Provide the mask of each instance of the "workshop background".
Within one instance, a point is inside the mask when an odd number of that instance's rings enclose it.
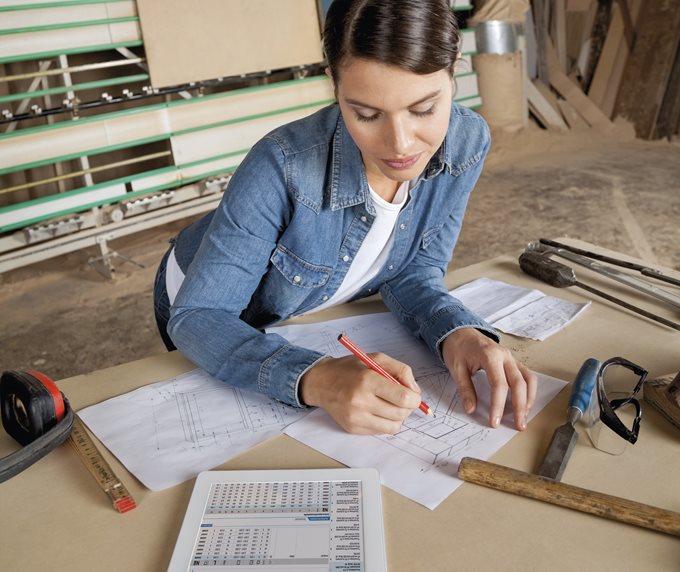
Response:
[[[163,352],[153,318],[152,287],[156,267],[171,238],[190,221],[216,206],[231,174],[252,144],[274,127],[310,113],[332,101],[332,90],[324,75],[319,28],[329,1],[305,0],[203,0],[200,11],[187,0],[0,0],[0,368],[38,369],[56,380]],[[456,70],[456,100],[484,115],[493,130],[493,145],[483,173],[473,194],[451,266],[456,269],[504,253],[519,253],[529,241],[565,236],[586,240],[680,272],[680,0],[647,3],[640,0],[451,0],[462,30],[462,59]]]

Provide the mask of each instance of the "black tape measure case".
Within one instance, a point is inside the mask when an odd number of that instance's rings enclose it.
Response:
[[[70,435],[74,420],[74,414],[67,399],[59,390],[54,381],[42,373],[34,371],[10,371],[4,371],[0,379],[0,403],[2,422],[5,431],[24,447],[0,460],[0,482],[4,482],[27,468],[64,442]]]

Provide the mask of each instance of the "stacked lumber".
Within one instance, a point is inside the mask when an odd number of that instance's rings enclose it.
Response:
[[[528,39],[527,44],[535,47],[536,71],[529,74],[526,92],[531,116],[543,127],[554,132],[590,128],[605,132],[613,130],[613,120],[620,116],[635,126],[637,137],[648,138],[671,137],[678,132],[680,118],[680,0],[666,0],[662,2],[645,2],[641,0],[532,0],[526,32],[534,37]]]

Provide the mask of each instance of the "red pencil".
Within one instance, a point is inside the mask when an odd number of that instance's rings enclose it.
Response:
[[[367,366],[374,371],[391,381],[398,384],[403,385],[374,360],[364,352],[344,335],[340,334],[338,337],[338,341],[348,349]],[[434,416],[434,414],[430,407],[425,403],[421,401],[419,408],[423,413],[430,416]]]

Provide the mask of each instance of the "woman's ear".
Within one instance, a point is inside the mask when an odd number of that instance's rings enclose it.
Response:
[[[333,91],[335,95],[335,96],[337,100],[337,86],[334,79],[331,71],[329,67],[326,67],[324,70],[325,75],[328,77],[331,82],[333,86]]]

